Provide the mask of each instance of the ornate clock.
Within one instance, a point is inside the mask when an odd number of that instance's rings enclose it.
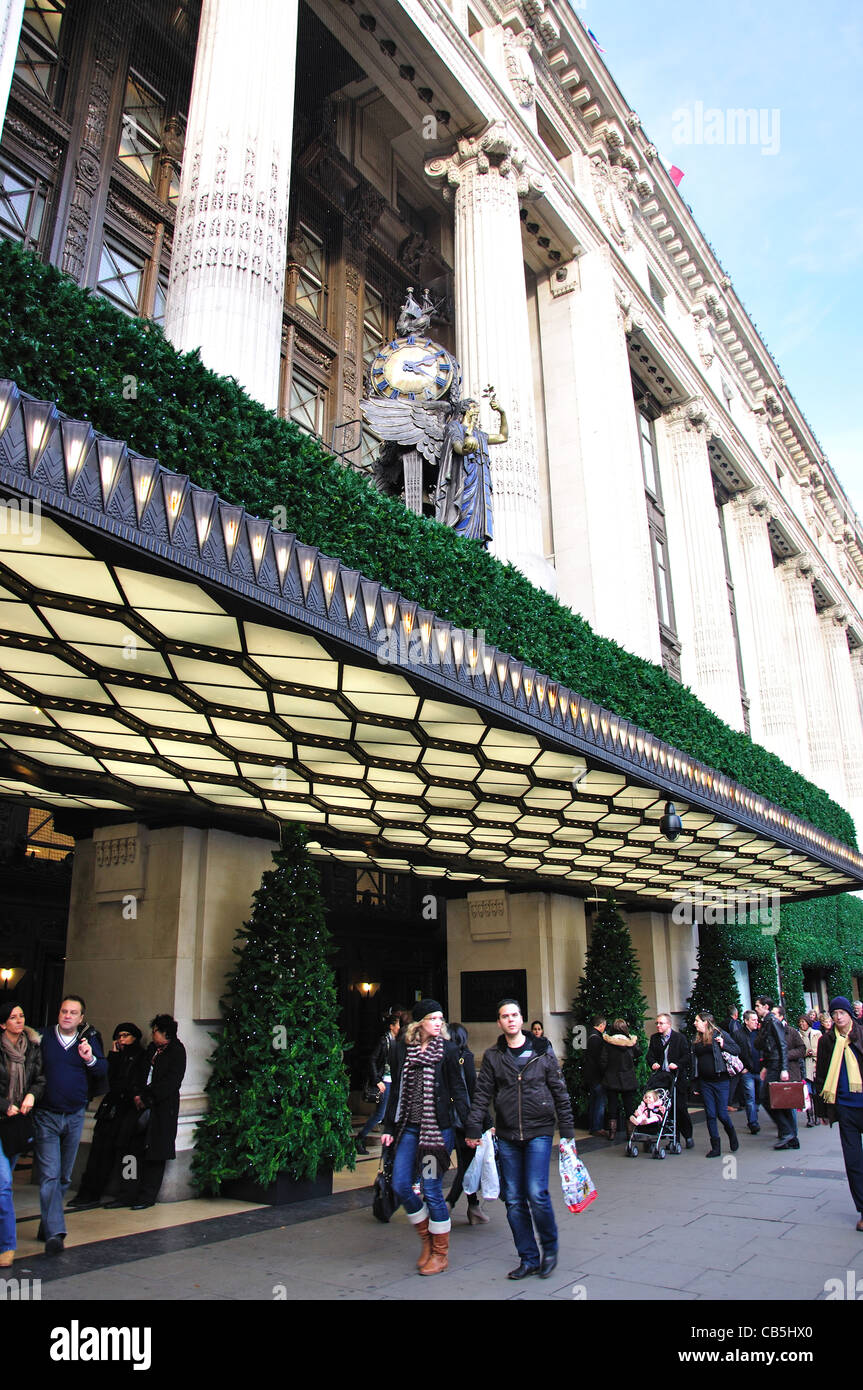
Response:
[[[412,401],[440,399],[450,390],[455,372],[455,362],[445,349],[428,337],[410,334],[391,340],[380,348],[371,363],[369,378],[372,391],[379,397]]]

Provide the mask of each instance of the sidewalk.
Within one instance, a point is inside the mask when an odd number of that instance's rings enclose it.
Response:
[[[458,1205],[451,1240],[449,1273],[422,1279],[413,1270],[419,1243],[401,1211],[388,1226],[373,1220],[369,1187],[338,1192],[330,1199],[277,1208],[202,1201],[167,1205],[142,1214],[98,1212],[69,1217],[69,1250],[50,1258],[24,1246],[10,1274],[42,1279],[42,1301],[147,1300],[538,1300],[811,1301],[825,1298],[826,1281],[863,1273],[863,1234],[857,1233],[836,1131],[823,1127],[800,1131],[801,1150],[774,1153],[772,1125],[753,1138],[737,1115],[740,1152],[717,1160],[705,1161],[707,1139],[703,1123],[695,1123],[695,1149],[660,1161],[644,1155],[629,1160],[622,1145],[587,1139],[579,1146],[600,1192],[596,1202],[579,1216],[565,1211],[553,1162],[551,1189],[560,1228],[560,1262],[551,1279],[512,1283],[505,1275],[517,1262],[502,1202],[487,1203],[491,1224],[468,1228],[464,1201]],[[374,1182],[377,1162],[359,1164],[356,1181]],[[158,1214],[159,1229],[129,1228],[133,1221]]]

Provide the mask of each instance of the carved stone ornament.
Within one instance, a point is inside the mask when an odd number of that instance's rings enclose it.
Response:
[[[422,279],[422,266],[432,253],[431,243],[420,233],[413,232],[400,245],[398,255],[400,265],[415,279]]]
[[[459,139],[455,150],[449,155],[431,157],[424,165],[428,178],[444,180],[443,196],[451,199],[454,190],[462,184],[464,167],[472,163],[479,174],[496,174],[500,178],[514,178],[519,197],[533,197],[541,195],[545,190],[544,180],[540,171],[529,164],[527,153],[505,120],[495,120],[480,137]]]
[[[36,132],[30,124],[22,120],[12,113],[7,113],[5,121],[5,128],[15,134],[21,142],[37,153],[43,156],[52,164],[56,164],[59,159],[63,146],[57,139],[45,138]]]
[[[580,276],[577,258],[558,266],[549,272],[549,288],[553,298],[558,298],[575,290],[580,287]]]
[[[627,251],[633,247],[633,209],[637,203],[632,172],[620,166],[613,166],[600,154],[591,160],[593,188],[601,216],[614,241]]]
[[[508,80],[518,106],[525,110],[530,110],[535,104],[536,75],[530,53],[534,37],[529,29],[516,36],[507,28],[504,32],[505,61]]]
[[[634,299],[628,289],[615,285],[615,297],[624,333],[628,336],[635,329],[644,329],[646,322],[644,314],[640,307]]]
[[[711,368],[715,355],[715,345],[710,330],[707,311],[705,305],[697,305],[692,312],[695,329],[697,346],[703,366],[707,369]]]
[[[773,517],[769,507],[769,497],[763,488],[753,488],[744,494],[751,515],[760,515],[767,524]]]
[[[683,426],[687,432],[694,432],[710,437],[719,435],[718,422],[711,416],[706,401],[701,397],[696,396],[681,404],[673,407],[665,413],[665,419],[670,426]]]

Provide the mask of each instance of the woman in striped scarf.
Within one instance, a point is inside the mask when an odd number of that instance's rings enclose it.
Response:
[[[398,1043],[392,1067],[392,1083],[382,1136],[383,1146],[395,1145],[392,1187],[421,1238],[422,1248],[417,1267],[422,1276],[444,1272],[448,1266],[450,1213],[442,1191],[442,1176],[450,1165],[450,1155],[454,1147],[453,1125],[465,1125],[468,1107],[461,1100],[458,1048],[449,1040],[440,1003],[426,998],[413,1007],[413,1020]],[[422,1195],[413,1190],[418,1177]]]
[[[844,1164],[851,1194],[860,1216],[856,1229],[863,1232],[863,1111],[863,1029],[854,1017],[850,1000],[840,996],[831,1000],[830,1009],[834,1027],[818,1042],[815,1087],[831,1124],[838,1121]]]

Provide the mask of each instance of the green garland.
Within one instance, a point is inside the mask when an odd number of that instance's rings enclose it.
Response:
[[[79,289],[69,278],[8,241],[0,244],[0,372],[37,397],[53,399],[68,416],[90,419],[103,434],[127,440],[129,447],[263,517],[276,517],[287,530],[465,628],[484,631],[486,641],[512,653],[584,697],[606,707],[808,821],[848,845],[857,847],[852,818],[822,791],[742,733],[731,729],[663,670],[597,635],[580,616],[530,584],[520,573],[446,527],[415,516],[334,459],[314,441],[249,398],[236,382],[206,370],[197,353],[179,354],[152,323],[126,317],[106,301]]]
[[[784,994],[784,1004],[790,1022],[794,1025],[804,1010],[803,983],[804,970],[815,969],[826,974],[829,997],[841,994],[848,996],[853,989],[852,976],[863,977],[863,902],[852,894],[782,905],[779,931],[774,935],[759,925],[735,925],[728,928],[728,948],[733,959],[748,961],[752,995],[765,994],[779,1000],[775,961],[778,956]]]

